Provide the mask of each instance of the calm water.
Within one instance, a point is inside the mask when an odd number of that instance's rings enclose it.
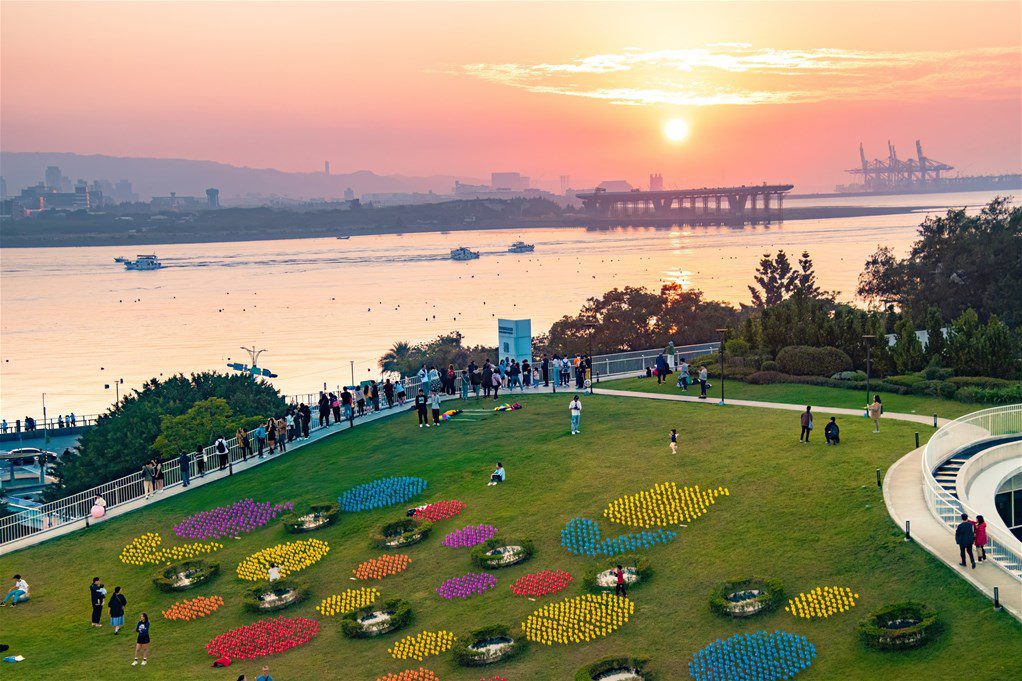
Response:
[[[496,318],[532,318],[534,333],[544,332],[560,316],[577,313],[584,300],[616,286],[676,283],[702,290],[708,298],[748,302],[747,287],[758,259],[769,250],[811,251],[823,286],[850,300],[863,262],[879,243],[906,252],[921,214],[790,222],[766,227],[585,230],[559,229],[355,237],[349,240],[324,239],[98,248],[8,249],[0,252],[0,413],[10,422],[27,414],[40,417],[43,392],[49,415],[105,410],[115,396],[103,386],[123,377],[126,389],[153,376],[220,368],[229,360],[248,361],[238,346],[268,348],[259,364],[280,374],[274,382],[283,392],[309,392],[326,382],[332,386],[350,380],[352,360],[358,380],[377,374],[376,360],[396,339],[419,341],[456,328],[472,343],[496,344]],[[907,205],[982,205],[987,194],[896,197]],[[130,272],[112,259],[142,251],[158,253],[166,268],[153,272]],[[463,245],[483,252],[480,260],[456,263],[446,258],[450,249]],[[517,237],[536,244],[536,253],[517,255],[504,252]]]

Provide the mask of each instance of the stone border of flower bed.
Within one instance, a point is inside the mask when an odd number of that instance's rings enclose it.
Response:
[[[602,561],[591,567],[584,577],[582,582],[584,589],[591,593],[607,593],[615,591],[615,585],[600,586],[597,581],[598,575],[610,569],[615,569],[618,564],[622,565],[626,570],[633,567],[636,579],[630,582],[626,579],[626,589],[636,588],[647,583],[653,575],[653,570],[648,559],[640,556],[629,555]]]
[[[711,611],[721,616],[733,618],[745,618],[774,610],[786,599],[783,586],[779,580],[753,577],[728,580],[718,585],[711,593],[709,600],[709,606]],[[739,601],[728,600],[730,595],[753,590],[761,592],[759,595]]]
[[[649,659],[645,658],[626,656],[617,656],[600,659],[576,671],[575,681],[593,681],[608,672],[628,670],[646,681],[653,681],[656,677],[648,668]]]
[[[472,563],[484,569],[497,569],[520,564],[530,559],[535,553],[534,543],[529,538],[520,541],[506,540],[499,540],[494,538],[474,548],[471,553]],[[494,550],[505,549],[520,549],[513,560],[504,562],[504,554],[490,555]]]
[[[209,582],[220,574],[220,563],[210,563],[200,560],[188,560],[167,566],[157,571],[152,580],[157,589],[164,592],[176,592],[188,590]],[[190,577],[187,584],[179,585],[178,576],[192,569],[197,569],[196,574]]]
[[[371,539],[373,546],[384,549],[397,549],[421,542],[428,537],[432,529],[433,523],[412,518],[402,518],[402,519],[385,524],[373,532]]]
[[[314,531],[332,525],[337,521],[340,511],[339,505],[335,503],[312,504],[306,511],[293,511],[283,517],[282,521],[286,531],[293,534],[299,534]],[[310,516],[318,516],[317,522],[309,527],[306,520]]]
[[[467,636],[459,639],[453,650],[454,659],[460,666],[473,667],[484,666],[508,660],[524,652],[528,643],[523,636],[516,637],[511,634],[510,627],[500,624],[485,627],[471,631]],[[490,640],[509,638],[510,643],[496,654],[492,655],[472,648],[473,645]]]
[[[243,598],[245,607],[248,611],[258,613],[266,613],[279,611],[288,608],[305,600],[309,594],[309,588],[304,582],[293,579],[282,579],[272,582],[258,585],[245,590]],[[261,596],[269,592],[288,591],[295,595],[285,600],[277,598],[281,602],[268,606],[264,606]]]
[[[409,603],[401,599],[393,599],[381,604],[376,604],[368,606],[343,614],[340,623],[343,635],[348,638],[367,639],[385,635],[403,628],[409,625],[414,617]],[[388,612],[392,613],[387,627],[374,631],[366,629],[358,620],[376,612]]]
[[[922,603],[910,601],[888,605],[874,612],[859,624],[858,629],[861,638],[868,646],[880,650],[903,650],[923,646],[935,637],[939,631],[939,623],[936,611]],[[914,620],[916,623],[900,628],[888,628],[886,625],[899,620]]]

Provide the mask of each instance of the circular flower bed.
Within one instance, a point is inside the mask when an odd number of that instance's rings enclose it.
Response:
[[[415,477],[389,477],[363,484],[346,491],[340,496],[338,502],[342,512],[357,512],[386,507],[394,504],[401,503],[423,492],[427,486],[427,482],[423,479]]]
[[[277,618],[262,620],[250,625],[242,626],[219,635],[208,642],[205,647],[208,653],[215,658],[228,657],[233,660],[242,659],[251,659],[278,653],[304,645],[318,634],[320,625],[318,621],[303,617],[295,618]]]
[[[595,593],[614,592],[617,584],[616,565],[621,564],[623,569],[625,584],[628,589],[645,583],[652,577],[653,571],[649,561],[641,557],[625,557],[618,560],[612,565],[608,563],[601,563],[591,569],[583,579],[583,585],[587,590]]]
[[[365,607],[374,603],[381,594],[377,589],[370,587],[363,587],[356,589],[349,589],[337,595],[332,595],[323,600],[315,609],[325,616],[332,616],[353,611]]]
[[[200,596],[193,599],[183,601],[176,603],[166,610],[162,611],[163,618],[170,620],[194,620],[205,616],[211,614],[224,604],[223,598],[216,596],[206,597]]]
[[[408,602],[400,599],[393,599],[381,605],[362,608],[346,613],[342,616],[341,623],[342,632],[347,638],[370,638],[383,635],[400,629],[408,625],[412,618],[412,612]]]
[[[339,516],[340,510],[337,504],[328,503],[312,505],[303,514],[295,511],[283,517],[283,524],[286,531],[295,534],[314,531],[334,524]]]
[[[437,502],[415,509],[412,517],[422,520],[433,522],[451,518],[460,514],[467,505],[463,502],[455,500],[446,500]]]
[[[245,607],[250,611],[260,613],[274,612],[285,609],[303,601],[307,598],[309,591],[306,585],[293,579],[282,579],[266,584],[262,584],[246,590],[244,597]]]
[[[666,544],[678,536],[675,531],[659,529],[653,532],[644,530],[638,533],[626,534],[613,538],[603,539],[597,523],[590,519],[578,517],[569,521],[561,532],[561,544],[571,553],[577,555],[597,556],[598,555],[611,556],[649,548],[658,544]]]
[[[421,667],[416,670],[405,670],[398,673],[389,673],[377,678],[377,681],[439,681],[439,677],[430,670]]]
[[[859,596],[846,587],[828,587],[819,587],[807,593],[802,593],[789,601],[784,610],[797,617],[808,619],[827,618],[841,612],[847,611],[854,607]]]
[[[191,560],[170,565],[158,571],[153,578],[153,582],[157,589],[166,592],[182,591],[197,587],[210,581],[220,573],[220,567],[218,563],[210,563],[200,560]]]
[[[239,578],[250,581],[268,580],[268,570],[271,564],[275,564],[279,569],[282,578],[306,568],[322,559],[329,550],[329,545],[325,542],[314,539],[308,539],[280,544],[260,551],[245,558],[237,567],[237,574]]]
[[[175,534],[180,537],[199,539],[218,539],[250,532],[261,527],[277,517],[283,511],[293,509],[293,502],[273,504],[269,502],[256,502],[252,499],[243,499],[229,506],[219,507],[192,515],[173,528]]]
[[[512,637],[509,626],[503,625],[494,625],[472,631],[467,638],[460,641],[454,648],[454,658],[457,663],[463,666],[484,666],[509,659],[521,653],[524,649],[527,642],[519,638]]]
[[[457,640],[453,633],[445,630],[438,631],[424,631],[416,635],[411,635],[397,641],[388,651],[395,659],[415,659],[420,661],[431,655],[437,655],[450,649]]]
[[[654,678],[647,668],[648,664],[648,659],[625,656],[605,658],[592,663],[579,670],[575,676],[575,681],[599,681],[603,680],[626,681],[650,681]]]
[[[511,586],[512,592],[516,595],[537,598],[545,595],[558,593],[563,590],[574,581],[571,575],[567,572],[559,570],[555,571],[544,570],[539,572],[525,575],[517,579]]]
[[[371,540],[373,545],[379,548],[398,548],[408,546],[423,541],[430,533],[432,529],[432,523],[412,518],[405,518],[384,525],[373,533]]]
[[[360,580],[367,580],[372,579],[381,580],[385,577],[403,572],[412,561],[407,554],[386,554],[362,563],[353,571],[354,578]]]
[[[751,678],[761,681],[778,681],[791,678],[810,666],[816,655],[815,646],[803,636],[782,632],[771,633],[759,631],[754,633],[737,634],[727,639],[715,641],[696,653],[688,666],[690,676],[697,681],[722,681]]]
[[[494,538],[472,550],[472,560],[479,567],[486,569],[495,569],[517,565],[531,558],[535,551],[533,542],[527,539],[519,542],[509,541],[498,541]]]
[[[926,605],[916,602],[905,602],[886,606],[875,612],[861,622],[858,628],[861,637],[867,645],[880,650],[900,650],[922,646],[931,640],[938,631],[937,613]]]
[[[743,618],[770,611],[779,606],[784,600],[784,589],[779,580],[755,578],[732,579],[719,585],[711,592],[709,604],[712,611],[720,615],[735,618]]]
[[[482,593],[496,586],[496,578],[488,573],[469,573],[463,576],[451,578],[445,581],[435,590],[441,597],[450,600],[457,598],[466,599],[473,595]]]
[[[163,548],[161,535],[157,533],[146,533],[134,539],[123,548],[119,558],[124,564],[135,565],[148,565],[193,559],[199,556],[217,551],[223,548],[223,544],[216,542],[186,544],[168,548]]]
[[[528,616],[522,627],[528,640],[548,645],[587,642],[608,635],[627,622],[634,611],[634,603],[627,598],[609,594],[592,595],[588,594],[545,605]]]
[[[680,488],[673,482],[658,484],[648,490],[622,497],[610,503],[604,511],[604,516],[612,522],[641,528],[660,527],[687,523],[705,514],[720,495],[729,496],[729,489],[721,487],[709,490],[702,490],[697,486]]]
[[[475,546],[492,538],[497,534],[497,529],[491,525],[481,524],[479,525],[470,525],[450,533],[445,536],[441,543],[443,546],[451,548],[463,548]]]

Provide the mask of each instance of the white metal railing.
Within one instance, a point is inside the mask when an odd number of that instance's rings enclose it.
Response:
[[[964,448],[973,445],[979,445],[988,440],[993,444],[999,436],[1022,434],[1022,403],[985,409],[959,418],[943,426],[932,436],[924,449],[922,460],[925,499],[929,509],[936,519],[953,531],[959,522],[962,513],[968,513],[972,518],[979,514],[974,509],[937,484],[933,471]],[[987,552],[990,557],[1017,580],[1022,580],[1022,543],[1009,532],[988,523],[987,532],[989,542]]]

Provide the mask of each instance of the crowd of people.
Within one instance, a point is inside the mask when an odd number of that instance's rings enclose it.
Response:
[[[13,426],[9,424],[6,418],[0,420],[0,434],[7,434],[8,432],[19,433],[24,429],[24,432],[33,432],[39,430],[39,425],[35,418],[26,415],[23,419],[16,419]],[[59,414],[55,421],[51,418],[44,424],[44,428],[51,430],[77,427],[79,421],[73,412],[67,415]]]

